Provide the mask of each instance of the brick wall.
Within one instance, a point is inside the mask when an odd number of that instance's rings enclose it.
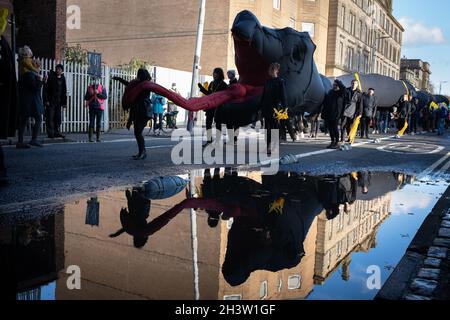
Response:
[[[61,49],[65,46],[66,30],[66,0],[15,0],[14,3],[17,25],[17,46],[29,45],[36,56],[50,58],[61,58]]]
[[[67,0],[67,5],[79,5],[81,12],[81,29],[67,30],[67,43],[72,46],[79,44],[87,50],[95,50],[102,53],[104,62],[109,65],[118,65],[127,63],[133,58],[138,58],[157,65],[185,71],[192,71],[192,65],[194,57],[195,39],[198,16],[199,1],[181,0],[150,1],[146,0],[124,1],[99,0],[95,1],[87,0]],[[206,16],[201,60],[202,74],[211,74],[214,67],[227,67],[227,53],[229,37],[229,1],[217,0],[208,0],[206,6]]]

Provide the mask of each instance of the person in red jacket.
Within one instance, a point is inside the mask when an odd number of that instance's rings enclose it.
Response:
[[[100,138],[101,130],[101,123],[105,106],[105,101],[107,98],[107,93],[105,88],[101,85],[97,79],[94,79],[89,86],[85,95],[85,106],[89,108],[89,142],[94,142],[93,137],[94,129],[96,129],[97,142],[101,142]]]

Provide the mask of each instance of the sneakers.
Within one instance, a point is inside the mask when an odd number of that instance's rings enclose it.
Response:
[[[58,138],[65,139],[65,136],[60,133],[56,133],[54,136],[54,138]]]
[[[145,160],[147,158],[147,154],[148,153],[144,152],[139,154],[135,156],[133,156],[134,161],[135,160]]]
[[[32,146],[42,148],[43,146],[42,144],[35,140],[31,140],[33,141],[30,141],[29,145]]]
[[[29,149],[32,147],[28,144],[24,143],[17,143],[16,146],[17,149]]]

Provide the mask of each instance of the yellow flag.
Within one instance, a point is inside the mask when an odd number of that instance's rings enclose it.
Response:
[[[283,212],[284,207],[285,203],[285,199],[283,198],[279,198],[276,200],[270,205],[269,212],[270,213],[280,214],[280,216]]]
[[[275,119],[279,121],[284,120],[289,120],[288,109],[280,110],[274,109],[274,113]]]
[[[360,125],[361,120],[361,116],[358,116],[355,120],[351,129],[349,136],[349,140],[350,144],[353,144],[355,141],[359,125]]]
[[[2,36],[6,29],[6,28],[8,21],[9,10],[6,8],[0,8],[0,36]]]
[[[403,136],[406,131],[408,127],[408,123],[406,119],[405,122],[404,126],[398,133],[398,134],[400,137]]]

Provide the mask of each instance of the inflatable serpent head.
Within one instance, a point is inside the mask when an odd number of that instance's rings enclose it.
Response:
[[[236,17],[232,28],[235,50],[235,61],[240,77],[240,83],[255,86],[263,86],[268,77],[268,69],[270,64],[275,62],[281,65],[280,75],[286,82],[288,106],[291,112],[312,112],[321,104],[324,98],[324,89],[321,77],[314,61],[314,54],[316,47],[312,41],[309,34],[305,32],[299,32],[291,28],[273,29],[262,26],[256,16],[249,11],[242,11]]]

